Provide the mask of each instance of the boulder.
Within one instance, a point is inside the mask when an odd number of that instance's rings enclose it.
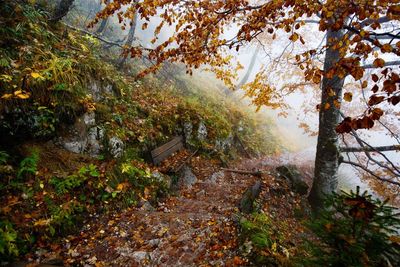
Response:
[[[152,173],[152,177],[154,178],[158,181],[166,184],[167,187],[171,189],[172,187],[172,180],[170,176],[166,175],[163,174],[157,171],[156,171]]]
[[[229,150],[232,146],[234,142],[234,138],[231,132],[228,137],[223,139],[217,139],[215,142],[215,149],[224,152]]]
[[[255,211],[255,202],[256,200],[259,196],[261,192],[261,185],[262,185],[260,181],[257,181],[255,184],[246,190],[241,199],[239,205],[239,210],[244,213],[249,214]]]
[[[178,183],[180,187],[185,187],[190,188],[197,182],[197,178],[193,173],[190,167],[186,165],[178,172],[179,179]]]
[[[103,140],[105,136],[104,130],[105,129],[99,126],[97,126],[90,129],[89,129],[87,137],[87,142],[85,150],[90,156],[94,157],[98,156],[103,149]]]
[[[121,157],[124,151],[124,144],[122,140],[115,136],[111,138],[110,139],[108,143],[109,145],[109,151],[111,155],[115,158],[117,158]]]
[[[297,193],[301,195],[305,195],[308,193],[309,187],[305,181],[304,180],[301,174],[297,168],[293,165],[283,165],[285,166],[280,166],[276,168],[276,170],[280,176],[287,180],[290,186],[292,191]]]

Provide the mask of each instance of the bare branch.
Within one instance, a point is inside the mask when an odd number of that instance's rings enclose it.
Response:
[[[385,63],[385,67],[389,66],[393,66],[400,65],[400,60],[396,60],[398,61],[389,61]],[[372,64],[368,64],[363,66],[362,67],[362,68],[366,69],[370,69],[377,68]]]
[[[383,178],[377,175],[373,172],[360,164],[354,162],[343,160],[340,162],[347,164],[352,165],[363,170],[371,175],[377,179],[384,182],[390,183],[395,185],[400,186],[400,183],[395,181],[392,181],[388,179]]]
[[[341,147],[340,150],[342,152],[375,152],[392,151],[396,151],[400,150],[400,145],[393,145],[389,146],[371,147]]]

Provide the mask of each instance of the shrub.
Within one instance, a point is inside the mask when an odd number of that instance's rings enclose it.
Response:
[[[35,175],[37,171],[37,167],[39,160],[39,152],[35,150],[34,150],[30,153],[32,154],[21,161],[17,175],[18,178],[22,178],[28,175],[34,176]]]
[[[5,221],[0,221],[0,255],[1,259],[5,259],[10,258],[14,256],[18,256],[19,255],[19,251],[16,244],[17,240],[17,233],[9,222]]]
[[[247,218],[243,217],[240,221],[240,238],[244,252],[255,266],[282,266],[287,264],[289,256],[289,251],[285,242],[284,230],[286,227],[283,222],[279,222],[275,221],[263,213],[253,213]]]
[[[400,221],[395,212],[396,209],[387,205],[387,203],[374,198],[366,192],[360,194],[358,186],[356,192],[333,194],[327,197],[325,203],[324,208],[319,216],[315,219],[309,222],[307,226],[319,237],[320,242],[315,242],[315,240],[308,240],[306,243],[307,258],[302,260],[305,266],[320,266],[328,264],[330,266],[399,266],[400,252],[399,245],[394,243],[398,239],[397,235],[400,228]]]

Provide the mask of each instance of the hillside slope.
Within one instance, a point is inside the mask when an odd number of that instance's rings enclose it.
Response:
[[[169,194],[172,177],[159,174],[160,170],[148,160],[148,152],[177,135],[183,135],[186,141],[185,146],[203,158],[211,158],[221,164],[245,154],[258,155],[276,153],[281,149],[270,132],[271,125],[267,118],[254,116],[251,111],[245,111],[235,99],[226,99],[222,93],[194,86],[177,66],[168,81],[161,75],[153,75],[140,80],[119,71],[112,64],[114,59],[104,52],[101,43],[91,36],[67,28],[60,24],[47,24],[46,13],[23,1],[8,1],[1,5],[0,76],[0,203],[0,252],[2,261],[23,257],[26,253],[40,250],[58,242],[59,238],[77,230],[91,214],[113,212],[138,205],[144,200],[155,203]],[[139,61],[130,66],[131,70],[143,67]]]

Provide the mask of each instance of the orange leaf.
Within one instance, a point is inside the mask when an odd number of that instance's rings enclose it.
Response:
[[[353,94],[350,92],[346,92],[344,95],[344,100],[348,102],[351,102],[353,97]]]
[[[385,66],[385,61],[383,60],[384,59],[378,58],[374,60],[373,65],[377,68],[381,68]]]

